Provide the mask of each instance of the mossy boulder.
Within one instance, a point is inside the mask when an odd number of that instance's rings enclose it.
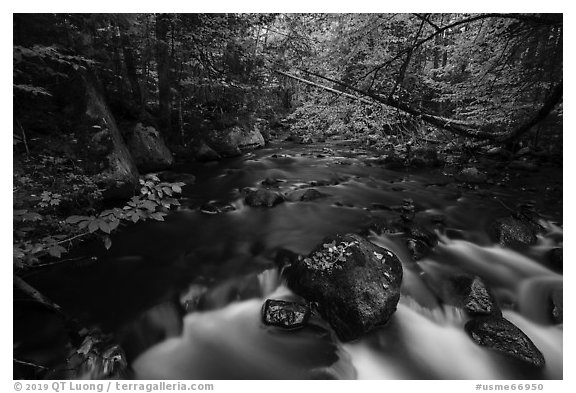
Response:
[[[403,273],[401,263],[391,251],[379,247],[355,234],[346,234],[328,237],[307,256],[296,259],[286,271],[289,286],[294,292],[308,300],[318,304],[318,309],[323,318],[327,320],[341,340],[348,341],[356,339],[387,322],[395,311],[400,297],[400,287]]]

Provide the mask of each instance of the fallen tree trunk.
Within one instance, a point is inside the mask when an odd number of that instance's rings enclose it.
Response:
[[[390,97],[386,98],[371,92],[362,90],[338,80],[332,79],[311,71],[299,69],[306,73],[337,84],[361,95],[372,99],[373,101],[367,100],[342,91],[327,87],[319,84],[288,73],[280,71],[275,72],[310,85],[372,105],[377,103],[398,109],[417,117],[430,124],[461,136],[474,139],[503,143],[511,141],[521,136],[545,118],[562,98],[563,82],[561,81],[556,85],[551,94],[537,113],[526,122],[510,132],[504,133],[494,133],[481,130],[479,126],[464,121],[446,118],[427,113],[395,100]]]

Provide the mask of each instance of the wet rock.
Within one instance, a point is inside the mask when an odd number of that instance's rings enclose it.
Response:
[[[445,279],[441,285],[442,289],[440,296],[445,303],[454,305],[463,309],[471,316],[489,316],[502,317],[502,312],[492,292],[486,285],[480,277],[467,275],[456,275]]]
[[[381,325],[385,324],[395,311],[400,295],[400,287],[402,279],[402,267],[397,257],[390,251],[376,246],[356,234],[329,236],[305,258],[298,258],[286,272],[289,286],[295,292],[310,301],[317,302],[319,312],[330,324],[340,339],[344,341],[353,340]]]
[[[537,238],[533,226],[517,218],[511,217],[506,217],[495,220],[490,229],[491,234],[494,240],[505,246],[512,246],[520,243],[521,244],[531,245],[536,243]]]
[[[203,204],[199,209],[202,213],[211,215],[223,213],[233,211],[237,209],[235,207],[228,203],[217,201],[210,201],[210,202]]]
[[[284,201],[283,197],[280,193],[272,191],[265,189],[260,189],[256,190],[248,190],[245,198],[245,202],[248,206],[255,207],[272,207]]]
[[[174,161],[171,151],[168,148],[159,132],[152,126],[146,126],[142,123],[138,122],[130,128],[127,134],[127,144],[138,169],[144,173],[166,169],[172,166]]]
[[[270,178],[268,177],[261,182],[262,185],[269,187],[277,187],[283,180],[272,178]]]
[[[563,324],[563,288],[555,288],[551,293],[550,297],[552,308],[551,312],[553,321],[558,324]]]
[[[212,130],[206,134],[206,141],[208,145],[216,151],[219,155],[227,157],[240,155],[242,151],[262,147],[265,145],[264,137],[257,128],[249,129],[238,126],[234,126],[223,130]]]
[[[487,175],[485,173],[481,172],[475,167],[470,167],[462,170],[455,176],[456,180],[462,182],[474,184],[484,183],[487,179]]]
[[[545,360],[542,354],[526,334],[513,324],[505,319],[500,317],[494,317],[493,316],[474,318],[466,323],[465,330],[476,344],[487,347],[537,367],[543,367],[545,364]]]
[[[264,324],[280,327],[286,329],[298,329],[305,326],[310,316],[310,309],[307,305],[281,300],[275,300],[269,299],[265,301],[262,310],[262,319]]]
[[[552,248],[547,254],[547,261],[549,266],[554,270],[561,273],[563,272],[563,249],[561,248]]]
[[[302,190],[297,190],[290,192],[286,195],[286,199],[291,202],[304,201],[310,201],[325,197],[328,195],[323,193],[322,193],[314,189],[300,189]]]

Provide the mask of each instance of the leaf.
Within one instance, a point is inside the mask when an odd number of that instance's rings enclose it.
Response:
[[[98,227],[104,232],[109,234],[110,232],[110,227],[108,223],[102,220],[98,220]]]
[[[104,239],[104,247],[107,249],[105,250],[109,250],[112,244],[112,242],[109,236],[105,236]]]
[[[176,193],[181,193],[182,191],[182,190],[181,186],[177,185],[172,185],[172,190]]]
[[[164,216],[166,215],[165,213],[157,212],[152,214],[151,213],[150,218],[151,218],[158,221],[164,221]]]
[[[109,222],[109,226],[111,231],[116,229],[118,226],[120,222],[119,220],[115,219]]]
[[[65,222],[69,224],[76,224],[82,221],[89,220],[89,217],[85,216],[74,215],[72,216],[68,216],[70,217],[66,218]]]
[[[168,187],[162,187],[163,192],[167,195],[170,196],[172,196],[173,193],[172,188]]]
[[[64,253],[68,251],[63,247],[59,245],[54,245],[48,249],[48,253],[52,256],[58,258],[60,258],[62,253]]]
[[[141,202],[139,207],[141,207],[145,208],[150,211],[154,211],[158,205],[158,204],[153,201],[149,200],[147,200],[142,202]]]
[[[30,252],[32,254],[36,254],[44,250],[44,245],[42,244],[37,244],[33,246]]]
[[[98,220],[94,220],[89,222],[88,227],[89,232],[92,233],[98,230],[99,229],[99,225]]]

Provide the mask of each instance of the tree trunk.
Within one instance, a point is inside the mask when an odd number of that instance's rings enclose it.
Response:
[[[144,104],[142,97],[140,84],[138,80],[136,68],[136,63],[134,57],[133,47],[128,36],[123,32],[121,27],[120,32],[120,36],[127,76],[131,89],[133,99],[138,107],[139,111],[143,111]]]
[[[167,39],[170,23],[170,17],[166,14],[158,14],[156,17],[156,58],[158,75],[159,105],[160,129],[166,138],[170,137],[172,128],[171,121],[171,109],[172,104],[171,100],[170,65],[169,46]]]
[[[321,85],[281,71],[276,72],[294,79],[325,90],[351,98],[367,104],[380,103],[400,110],[418,117],[428,123],[458,135],[474,139],[487,140],[495,142],[507,142],[516,139],[522,135],[545,118],[562,98],[562,81],[555,87],[549,97],[538,112],[530,119],[525,123],[509,133],[495,133],[482,131],[478,125],[468,123],[464,121],[446,118],[429,114],[405,104],[389,98],[385,98],[373,93],[364,91],[340,81],[332,79],[310,71],[303,70],[304,72],[338,84],[348,89],[367,97],[371,97],[372,101]]]

